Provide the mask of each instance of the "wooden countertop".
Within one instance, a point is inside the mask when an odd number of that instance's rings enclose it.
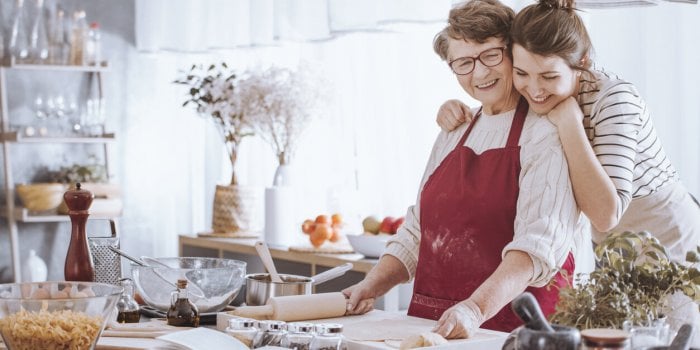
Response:
[[[377,259],[365,259],[363,255],[359,254],[338,254],[316,253],[309,253],[290,251],[285,247],[269,246],[273,259],[280,259],[289,261],[334,267],[349,262],[353,263],[353,271],[365,273],[369,272],[376,263]],[[256,238],[225,238],[203,237],[184,235],[179,235],[180,256],[182,256],[182,246],[205,248],[219,251],[221,256],[221,252],[232,252],[257,256],[254,244],[258,239]]]

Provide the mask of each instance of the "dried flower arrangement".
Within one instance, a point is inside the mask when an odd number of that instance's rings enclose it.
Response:
[[[312,71],[306,66],[301,66],[296,71],[288,68],[274,67],[246,72],[246,77],[240,81],[239,87],[242,91],[243,109],[245,114],[257,119],[254,125],[257,134],[272,147],[278,158],[279,165],[288,164],[295,150],[299,137],[310,121],[315,108],[321,98],[318,83],[321,78],[312,76]]]
[[[667,308],[666,297],[677,292],[683,293],[696,302],[700,301],[700,272],[697,267],[700,260],[700,246],[686,254],[687,265],[669,260],[666,250],[650,233],[642,231],[638,233],[628,232],[612,234],[595,249],[595,253],[598,267],[585,278],[580,278],[578,285],[560,290],[560,300],[552,317],[552,322],[581,329],[605,327],[622,328],[625,321],[635,324],[647,324],[660,317]]]

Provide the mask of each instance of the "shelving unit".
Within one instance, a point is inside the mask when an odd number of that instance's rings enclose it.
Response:
[[[0,208],[0,216],[5,218],[8,225],[13,276],[15,282],[21,282],[18,229],[18,223],[47,223],[70,222],[69,215],[44,215],[32,214],[25,208],[15,206],[15,185],[12,168],[12,145],[17,144],[102,144],[106,172],[109,179],[108,144],[112,143],[116,136],[112,133],[103,133],[98,136],[67,136],[63,137],[49,136],[27,136],[17,131],[10,129],[7,92],[7,71],[11,70],[28,71],[51,71],[74,72],[88,74],[95,74],[100,98],[102,98],[102,73],[108,71],[108,65],[104,64],[100,66],[72,66],[17,64],[11,61],[0,67],[0,142],[3,148],[4,182],[4,188],[6,195],[6,201],[5,206]],[[109,219],[113,224],[117,216],[91,215],[90,219]]]

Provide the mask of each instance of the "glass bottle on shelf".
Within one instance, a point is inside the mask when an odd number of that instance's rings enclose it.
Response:
[[[4,39],[5,37],[1,26],[0,29],[0,63],[4,63],[4,60],[6,56],[5,49],[5,43]],[[2,14],[3,13],[0,13],[0,17]]]
[[[186,327],[199,327],[200,317],[198,309],[189,299],[188,293],[186,288],[187,286],[187,279],[178,279],[177,284],[177,290],[172,292],[171,297],[171,305],[167,313],[167,325]]]
[[[69,44],[66,39],[65,29],[66,23],[65,13],[61,8],[57,9],[50,27],[49,36],[49,63],[60,65],[67,64]]]
[[[98,22],[92,22],[90,26],[88,31],[87,40],[85,44],[85,63],[88,65],[100,66],[102,58],[101,57],[101,38],[99,26]]]
[[[44,0],[35,0],[35,5],[33,13],[29,49],[29,59],[31,63],[38,64],[44,64],[48,62],[49,54],[48,39],[43,12],[44,8]]]
[[[88,89],[88,94],[86,98],[83,110],[81,112],[80,125],[77,129],[87,136],[98,136],[102,134],[104,130],[103,126],[105,121],[105,114],[106,110],[105,105],[105,100],[102,96],[100,82],[96,74],[91,74]],[[74,131],[76,128],[74,123],[74,125]]]
[[[122,323],[138,323],[140,320],[140,308],[134,299],[134,286],[132,280],[128,278],[124,278],[119,280],[120,285],[122,286],[124,290],[116,305],[118,313],[117,318],[117,322]]]
[[[18,63],[25,62],[29,56],[29,39],[27,31],[27,20],[24,11],[24,0],[16,0],[12,25],[10,33],[9,50],[10,56]]]
[[[70,41],[70,56],[69,63],[72,65],[81,65],[85,64],[85,45],[88,29],[85,11],[77,11],[74,13]]]

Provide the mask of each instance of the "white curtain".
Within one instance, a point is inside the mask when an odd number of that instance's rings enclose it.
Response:
[[[215,183],[228,183],[230,171],[219,135],[208,120],[181,106],[185,96],[183,87],[172,84],[179,69],[187,69],[192,63],[225,62],[238,69],[271,64],[293,67],[302,61],[310,62],[329,80],[327,105],[299,140],[298,152],[292,162],[301,193],[298,199],[298,220],[339,210],[358,231],[360,221],[365,214],[401,216],[415,200],[420,179],[433,142],[438,132],[434,117],[440,104],[447,99],[460,98],[473,105],[445,64],[432,51],[432,38],[445,24],[438,22],[382,22],[381,6],[399,5],[399,1],[382,1],[370,20],[330,17],[327,23],[332,39],[319,41],[279,41],[274,45],[241,47],[231,50],[211,50],[199,53],[164,51],[157,53],[132,52],[129,56],[127,86],[127,129],[122,133],[125,203],[124,232],[135,255],[177,255],[176,234],[206,231],[211,227],[211,205]],[[590,10],[584,14],[596,48],[598,64],[621,75],[638,86],[653,112],[655,124],[667,150],[687,187],[695,194],[700,194],[700,115],[699,61],[700,9],[697,5],[667,4],[662,6],[620,10]],[[270,186],[277,160],[267,144],[254,137],[243,142],[237,169],[241,182],[256,187],[262,195],[265,186]],[[154,35],[152,42],[155,49],[168,47],[188,51],[202,49],[201,40],[183,39],[194,32],[217,31],[215,27],[199,28],[197,23],[183,18],[180,34],[186,37]],[[329,15],[346,6],[344,13],[354,14],[353,3],[375,6],[373,1],[337,1],[326,2]],[[334,28],[370,28],[374,22],[381,22],[380,30],[364,30],[338,35]],[[192,8],[191,16],[211,11],[199,0],[199,9]],[[137,0],[137,12],[145,5],[159,2]],[[176,7],[187,0],[168,0],[168,7]],[[258,223],[262,224],[262,214],[259,210]],[[224,46],[210,42],[207,47]],[[443,21],[448,9],[442,9]],[[168,43],[166,37],[178,39]]]
[[[325,40],[351,30],[377,30],[382,23],[401,21],[427,22],[443,20],[453,1],[449,0],[136,0],[136,42],[138,50],[147,51],[170,50],[192,52],[220,48],[230,48],[253,45],[257,46],[274,44],[280,40]]]

